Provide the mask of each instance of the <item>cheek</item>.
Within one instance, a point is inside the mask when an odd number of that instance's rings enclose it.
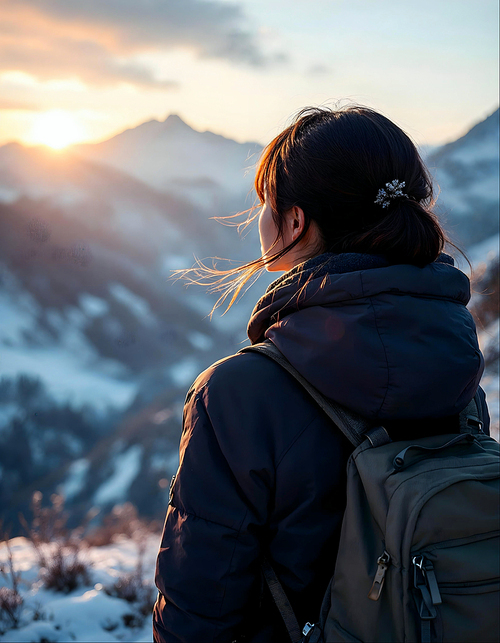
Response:
[[[272,246],[276,240],[277,234],[277,229],[271,214],[267,211],[263,211],[259,217],[259,231],[262,253],[265,254]]]

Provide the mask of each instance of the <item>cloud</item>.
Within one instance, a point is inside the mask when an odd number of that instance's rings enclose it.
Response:
[[[31,111],[38,111],[40,108],[40,106],[34,103],[25,102],[21,100],[12,99],[6,98],[0,98],[0,110]]]
[[[216,0],[3,0],[0,9],[0,70],[21,70],[43,80],[77,77],[89,84],[99,85],[112,83],[127,82],[142,86],[169,89],[175,88],[175,83],[157,79],[148,67],[138,64],[130,59],[135,55],[146,52],[188,49],[201,58],[216,58],[257,67],[277,62],[263,54],[254,32],[247,28],[245,15],[239,5]]]

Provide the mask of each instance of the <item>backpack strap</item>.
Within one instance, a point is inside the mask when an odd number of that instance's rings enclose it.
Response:
[[[374,448],[392,441],[384,427],[380,426],[374,426],[362,417],[339,405],[328,400],[295,369],[274,344],[269,339],[264,342],[245,347],[237,353],[252,352],[261,353],[274,360],[294,377],[309,394],[334,424],[338,427],[354,447],[358,446],[366,437]],[[261,565],[261,569],[274,601],[281,615],[292,643],[300,643],[302,634],[292,607],[280,582],[274,570],[268,560],[264,559]]]
[[[299,643],[301,639],[302,633],[295,615],[284,590],[274,570],[268,560],[264,559],[261,564],[262,571],[274,601],[280,613],[292,643]]]
[[[269,339],[264,342],[245,347],[238,352],[257,352],[265,355],[272,359],[284,368],[298,381],[335,425],[339,428],[352,445],[358,447],[366,437],[374,448],[392,441],[384,427],[380,426],[375,426],[359,415],[338,404],[327,399],[295,369],[274,344]]]

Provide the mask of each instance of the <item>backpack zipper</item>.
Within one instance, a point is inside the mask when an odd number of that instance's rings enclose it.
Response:
[[[437,605],[442,603],[442,600],[432,562],[424,557],[423,555],[418,555],[413,557],[414,573],[414,586],[421,591],[422,584],[419,580],[419,575],[423,580],[430,594],[432,605]]]
[[[415,555],[412,560],[414,573],[414,587],[421,593],[421,599],[419,607],[419,613],[421,625],[421,641],[431,641],[431,622],[438,616],[434,605],[440,605],[442,601],[432,562],[421,555]]]
[[[384,550],[383,554],[377,559],[377,571],[374,578],[372,586],[369,592],[368,596],[371,600],[378,601],[380,597],[384,583],[387,570],[391,562],[391,557],[389,553]]]

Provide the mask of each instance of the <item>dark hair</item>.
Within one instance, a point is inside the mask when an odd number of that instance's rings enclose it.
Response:
[[[431,178],[413,142],[402,130],[384,116],[366,107],[351,106],[343,109],[307,108],[300,112],[293,123],[273,140],[264,151],[256,176],[255,187],[261,202],[266,198],[271,207],[275,223],[281,236],[286,212],[295,206],[301,207],[305,216],[304,233],[291,245],[296,245],[306,233],[312,220],[317,224],[322,240],[322,251],[384,254],[391,263],[407,263],[423,266],[435,260],[442,251],[446,237],[432,209],[433,199]],[[378,191],[394,179],[405,182],[404,192],[410,197],[392,200],[387,208],[375,203]]]
[[[413,142],[402,130],[382,114],[364,106],[349,106],[339,109],[309,107],[300,111],[291,125],[279,134],[263,151],[256,173],[255,188],[260,204],[269,203],[278,232],[275,246],[282,237],[286,212],[298,205],[305,214],[305,229],[294,242],[279,251],[230,270],[209,269],[200,264],[197,273],[203,279],[218,277],[211,284],[213,290],[224,291],[216,306],[232,294],[230,307],[245,284],[268,263],[283,256],[303,239],[313,220],[318,227],[321,243],[316,252],[352,252],[382,254],[392,263],[405,263],[422,266],[434,261],[443,250],[447,238],[432,209],[434,204],[431,178]],[[408,198],[392,199],[386,209],[375,202],[378,192],[394,179],[405,183],[404,192]],[[250,213],[246,225],[258,215]]]

